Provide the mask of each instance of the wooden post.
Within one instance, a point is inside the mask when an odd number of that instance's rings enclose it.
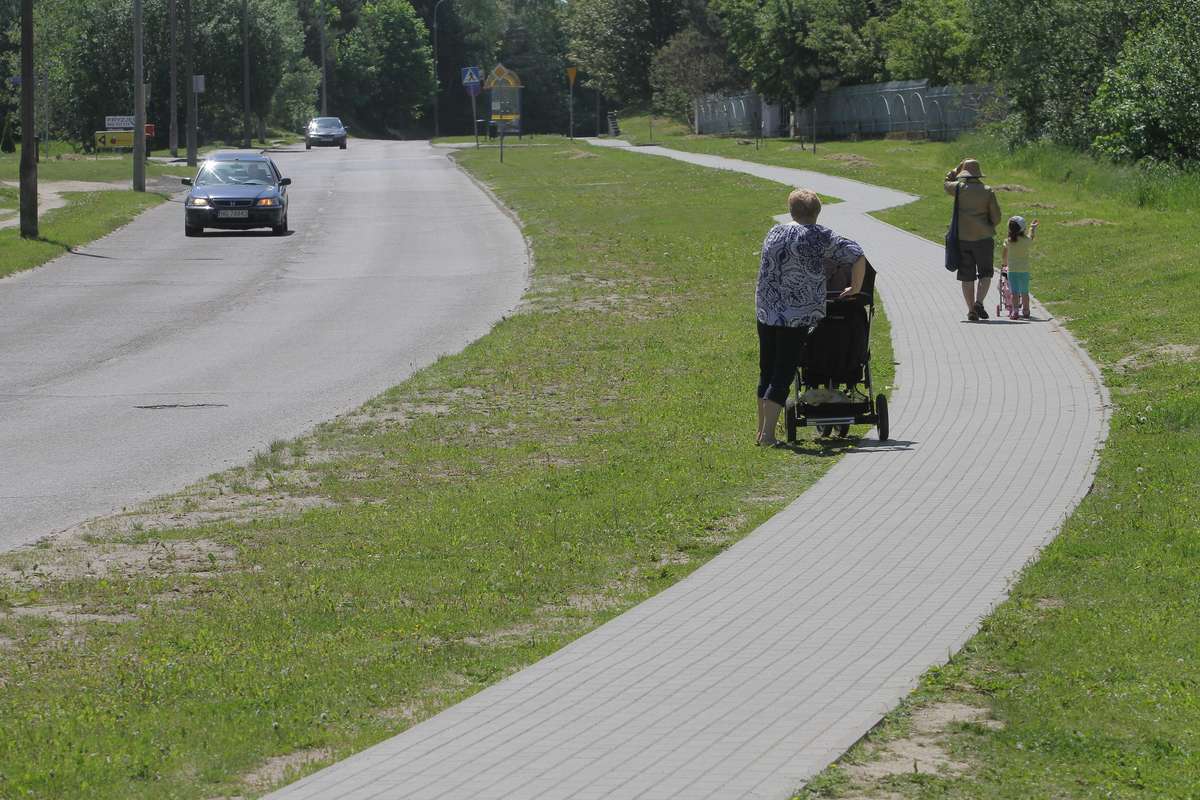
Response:
[[[143,23],[142,0],[133,0],[133,24],[134,46],[133,70],[134,90],[134,136],[132,189],[140,193],[145,191],[146,164],[145,107],[145,75],[143,59]]]
[[[21,39],[21,120],[22,134],[20,166],[20,234],[22,238],[38,238],[38,193],[36,128],[34,107],[35,97],[35,86],[33,49],[34,45],[33,0],[22,0]]]
[[[242,41],[243,113],[243,147],[249,149],[252,144],[251,117],[250,65],[249,46],[248,0],[242,0]]]
[[[177,64],[178,58],[177,14],[176,0],[167,0],[168,12],[170,58],[169,59],[169,137],[168,142],[170,154],[173,158],[178,156]]]
[[[191,0],[183,0],[185,49],[184,50],[184,61],[187,84],[186,137],[187,164],[193,167],[197,165],[197,95],[195,89],[195,74],[193,56],[193,30],[191,14]]]

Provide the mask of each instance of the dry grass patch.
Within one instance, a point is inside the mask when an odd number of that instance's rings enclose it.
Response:
[[[257,768],[241,777],[242,782],[250,788],[257,791],[267,790],[297,777],[310,765],[328,761],[332,758],[332,752],[326,748],[311,748],[284,755],[272,757]]]
[[[1001,722],[990,719],[988,709],[960,702],[944,701],[913,709],[904,732],[896,737],[869,738],[840,761],[838,768],[845,781],[844,790],[837,793],[839,798],[860,798],[864,800],[887,800],[901,796],[894,791],[896,779],[922,775],[950,778],[969,772],[973,764],[951,755],[947,740],[959,725],[973,724],[995,729],[1003,727]]]
[[[5,562],[0,565],[0,580],[27,590],[41,588],[49,584],[81,579],[124,578],[178,574],[207,575],[231,569],[236,559],[236,554],[231,548],[210,540],[153,541],[142,543],[85,540],[77,536],[67,536],[46,542],[41,546],[26,548],[6,555]]]
[[[1059,223],[1066,227],[1079,227],[1106,226],[1115,224],[1106,220],[1094,218],[1083,218],[1076,220],[1070,220]]]
[[[838,162],[852,168],[871,168],[879,166],[876,163],[858,154],[852,153],[835,153],[822,156],[822,160]]]
[[[1165,360],[1169,361],[1192,362],[1200,358],[1200,346],[1184,344],[1165,344],[1136,351],[1118,360],[1113,366],[1119,372],[1127,373],[1141,370]]]
[[[1026,186],[1018,184],[1003,183],[994,185],[991,188],[996,191],[1016,193],[1029,193],[1033,191],[1032,189]]]

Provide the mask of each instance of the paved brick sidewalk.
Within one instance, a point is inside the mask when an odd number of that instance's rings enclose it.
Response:
[[[960,647],[1006,590],[1008,580],[1054,533],[1088,489],[1107,426],[1106,397],[1096,370],[1064,331],[1038,306],[1032,322],[966,323],[957,284],[941,267],[941,248],[870,218],[864,212],[912,200],[900,193],[828,176],[655,148],[638,151],[809,187],[847,201],[826,207],[821,221],[861,241],[879,271],[879,285],[892,325],[897,365],[890,445],[867,444],[843,458],[820,482],[757,531],[674,586],[544,660],[406,732],[270,796],[278,800],[321,798],[572,798],[785,798],[844,751],[913,688],[919,675]]]

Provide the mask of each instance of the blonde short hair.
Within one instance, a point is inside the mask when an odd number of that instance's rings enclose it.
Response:
[[[794,190],[789,194],[788,201],[789,211],[794,220],[804,219],[815,221],[821,210],[821,201],[816,193],[807,189],[799,188]]]

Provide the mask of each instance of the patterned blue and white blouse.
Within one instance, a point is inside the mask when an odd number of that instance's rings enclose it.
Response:
[[[821,225],[790,222],[776,225],[768,233],[763,244],[756,293],[756,313],[759,322],[771,326],[789,327],[812,326],[824,317],[827,285],[825,265],[829,261],[836,265],[849,266],[864,254],[861,246]]]

